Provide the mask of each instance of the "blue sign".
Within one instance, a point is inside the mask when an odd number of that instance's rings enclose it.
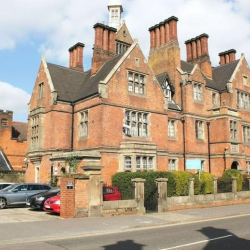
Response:
[[[201,170],[201,160],[199,159],[187,159],[186,162],[186,169],[188,170],[192,170],[190,169],[195,170]]]

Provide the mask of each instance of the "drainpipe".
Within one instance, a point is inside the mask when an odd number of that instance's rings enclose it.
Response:
[[[71,103],[72,109],[72,116],[71,131],[71,151],[73,151],[74,147],[74,108],[75,104],[73,102]]]
[[[181,121],[183,125],[183,152],[184,166],[184,171],[186,171],[186,153],[185,138],[185,119],[183,118],[181,118]]]
[[[211,161],[210,146],[210,122],[207,122],[207,126],[208,138],[208,152],[209,166],[209,173],[211,173]]]
[[[183,101],[183,82],[180,82],[181,90],[181,109],[183,113],[183,104],[184,106]]]

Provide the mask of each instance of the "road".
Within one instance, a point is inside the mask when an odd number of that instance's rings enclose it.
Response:
[[[29,243],[8,245],[0,246],[0,250],[12,250],[16,249],[21,250],[31,249],[38,250],[60,250],[64,249],[77,250],[117,250],[158,250],[177,249],[182,250],[186,249],[199,250],[203,249],[206,250],[237,250],[250,250],[250,215],[240,215],[225,218],[204,220],[199,222],[188,222],[170,225],[165,225],[143,228],[125,230],[119,233],[96,234],[91,236],[63,237],[65,238],[39,242],[39,238],[34,241]]]

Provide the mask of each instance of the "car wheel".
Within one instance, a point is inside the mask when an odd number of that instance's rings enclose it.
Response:
[[[0,198],[0,209],[4,209],[6,207],[7,203],[5,198]]]

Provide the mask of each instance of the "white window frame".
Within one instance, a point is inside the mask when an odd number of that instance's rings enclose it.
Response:
[[[172,158],[168,160],[168,170],[173,171],[177,171],[177,160]]]
[[[238,126],[237,121],[233,120],[230,120],[230,139],[232,140],[236,140],[238,137]]]
[[[85,137],[89,136],[88,135],[88,121],[89,117],[88,119],[89,113],[88,115],[88,110],[84,110],[86,111],[82,111],[80,112],[79,127],[79,136],[80,138]]]
[[[170,119],[168,122],[168,137],[173,138],[177,137],[176,136],[176,120]]]
[[[193,90],[194,99],[195,101],[202,102],[203,100],[203,91],[202,84],[198,83],[194,83]]]
[[[146,88],[145,82],[145,78],[146,76],[140,73],[136,72],[128,71],[128,92],[137,94],[138,95],[145,95],[145,86]]]
[[[243,85],[245,86],[249,86],[249,77],[248,76],[243,74]]]

